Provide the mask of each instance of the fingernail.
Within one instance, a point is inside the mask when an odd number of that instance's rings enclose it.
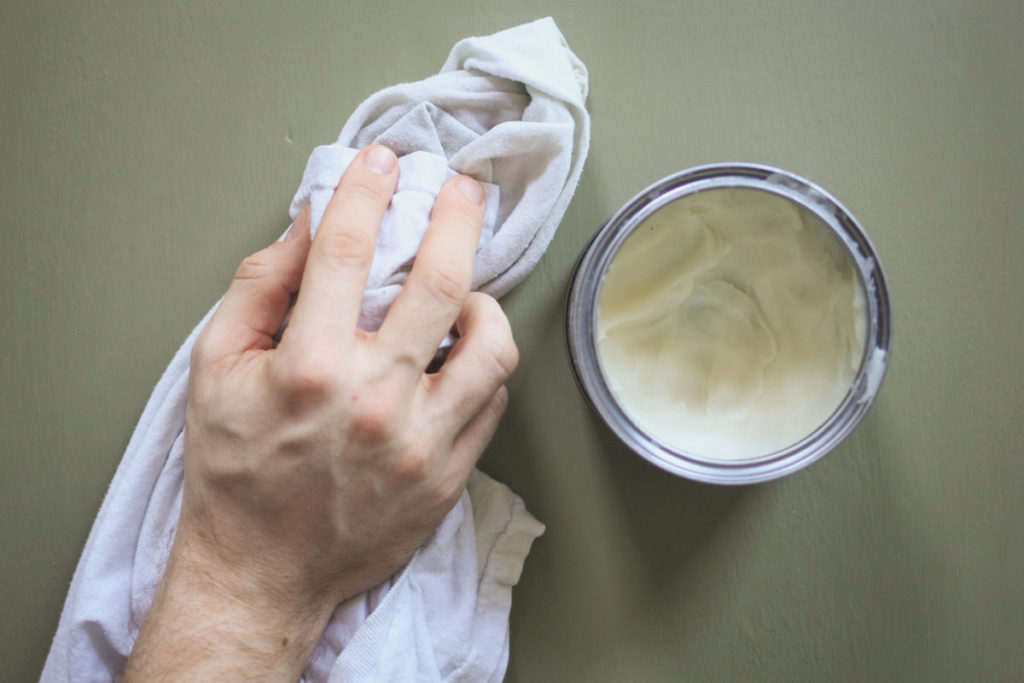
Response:
[[[483,201],[483,190],[479,183],[472,179],[464,176],[457,181],[457,189],[471,202],[478,205]]]
[[[300,212],[293,223],[290,227],[285,236],[285,241],[295,241],[308,230],[310,219],[310,208],[308,204]]]
[[[394,154],[390,149],[378,145],[369,150],[364,157],[364,163],[372,171],[382,174],[389,174],[393,169],[395,164],[396,158]]]

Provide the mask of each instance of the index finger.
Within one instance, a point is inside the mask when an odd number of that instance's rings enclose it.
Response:
[[[395,154],[387,147],[375,145],[366,148],[350,163],[331,199],[313,240],[287,334],[282,341],[282,346],[288,341],[328,340],[333,344],[348,344],[354,336],[365,286],[373,259],[377,233],[397,183],[398,169]]]

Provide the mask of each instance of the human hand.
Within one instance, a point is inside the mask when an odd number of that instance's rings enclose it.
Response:
[[[377,146],[364,149],[346,171],[310,244],[308,211],[298,218],[285,239],[246,259],[193,351],[185,431],[185,481],[181,516],[167,571],[130,661],[127,676],[160,678],[159,660],[179,666],[192,658],[246,652],[248,677],[257,659],[268,673],[296,678],[338,603],[385,580],[409,560],[456,502],[474,465],[492,436],[508,399],[504,384],[519,360],[508,322],[493,298],[469,291],[484,209],[482,188],[469,178],[454,178],[442,188],[410,277],[378,332],[359,331],[356,324],[378,228],[398,179],[393,152]],[[440,371],[429,374],[425,370],[453,324],[460,336]],[[178,678],[196,674],[230,677],[231,668],[178,669],[166,674]],[[288,326],[277,344],[274,339],[297,291]]]

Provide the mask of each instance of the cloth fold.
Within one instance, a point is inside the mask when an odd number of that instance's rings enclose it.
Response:
[[[473,286],[499,297],[523,278],[538,261],[563,216],[579,178],[589,143],[586,69],[568,47],[550,17],[481,38],[468,38],[455,45],[438,76],[381,90],[359,106],[343,128],[337,143],[314,149],[291,207],[292,218],[308,203],[314,230],[344,169],[361,147],[374,142],[388,145],[399,154],[400,182],[382,225],[359,324],[376,329],[403,284],[429,220],[430,209],[443,181],[458,173],[472,175],[484,185],[488,205]],[[457,504],[406,567],[391,579],[338,607],[303,673],[307,681],[497,681],[503,679],[508,657],[508,618],[512,592],[532,543],[544,530],[513,491],[475,470]],[[176,530],[182,498],[184,414],[191,348],[212,314],[212,309],[183,343],[151,395],[101,507],[77,567],[42,676],[43,681],[111,680],[119,676],[159,584]]]
[[[504,295],[536,265],[558,227],[578,182],[589,146],[590,120],[584,104],[589,86],[584,64],[571,52],[553,20],[547,18],[482,38],[468,38],[456,44],[437,76],[381,90],[362,103],[347,121],[335,143],[314,149],[290,209],[293,220],[305,205],[310,205],[312,227],[318,226],[340,177],[357,150],[374,143],[387,145],[399,155],[399,180],[392,204],[380,228],[374,265],[367,284],[359,326],[376,330],[404,282],[429,221],[430,208],[443,182],[456,174],[471,175],[484,185],[487,207],[472,287],[496,297]]]

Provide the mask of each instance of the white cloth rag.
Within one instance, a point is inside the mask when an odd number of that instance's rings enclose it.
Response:
[[[336,143],[314,149],[290,209],[293,220],[307,203],[311,208],[311,226],[317,226],[345,168],[360,148],[373,143],[385,144],[399,154],[399,181],[391,206],[380,227],[375,258],[365,292],[360,327],[375,330],[404,282],[429,221],[430,210],[443,181],[461,172],[482,182],[488,203],[474,273],[473,287],[499,298],[516,284],[537,264],[562,218],[578,182],[589,144],[589,116],[584,106],[588,85],[586,68],[569,49],[553,20],[548,18],[482,38],[469,38],[455,45],[439,74],[419,82],[399,85],[378,92],[361,104],[344,126]]]
[[[576,187],[589,144],[586,70],[566,43],[550,17],[481,38],[469,38],[456,44],[438,76],[382,90],[361,105],[346,124],[336,144],[314,150],[292,206],[292,216],[310,202],[312,226],[316,226],[345,166],[359,148],[378,141],[400,154],[399,186],[382,225],[360,324],[370,330],[378,325],[405,278],[428,221],[429,210],[443,181],[457,173],[472,175],[484,184],[489,207],[473,286],[499,297],[526,275],[546,248]],[[390,580],[338,607],[320,640],[302,678],[309,681],[500,681],[507,666],[511,594],[531,545],[544,528],[507,487],[474,470],[461,499],[407,566]],[[209,312],[178,351],[150,397],[99,512],[74,575],[42,677],[43,681],[103,681],[118,678],[159,584],[176,529],[181,504],[184,412],[191,348],[213,311]]]

